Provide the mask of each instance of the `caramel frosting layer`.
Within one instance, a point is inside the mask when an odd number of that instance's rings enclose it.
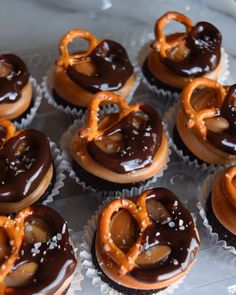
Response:
[[[100,92],[92,99],[91,104],[88,110],[88,120],[87,125],[74,135],[71,145],[71,152],[73,157],[84,169],[97,176],[106,180],[121,183],[128,183],[143,180],[153,176],[158,171],[162,168],[167,158],[168,146],[166,136],[163,130],[162,122],[157,112],[147,105],[141,104],[137,104],[129,106],[123,98],[110,92]],[[97,109],[100,103],[109,98],[110,96],[110,103],[117,103],[121,108],[119,113],[105,115],[103,119],[98,123],[96,117]]]
[[[233,166],[219,173],[216,177],[213,184],[211,196],[212,207],[215,215],[221,224],[228,230],[236,236],[236,228],[235,224],[236,216],[236,166]]]
[[[4,54],[0,56],[0,104],[7,103],[13,103],[20,99],[22,95],[22,90],[28,82],[29,78],[29,74],[26,66],[23,60],[17,56],[13,54]]]
[[[127,199],[119,199],[108,203],[101,213],[99,223],[96,240],[96,253],[97,259],[103,271],[109,278],[118,283],[129,288],[146,290],[159,289],[164,288],[181,279],[192,266],[195,260],[199,247],[199,237],[193,220],[191,214],[183,206],[177,197],[169,190],[162,188],[155,188],[147,191],[142,194],[133,202]]]
[[[235,85],[222,87],[219,83],[203,78],[197,78],[187,85],[184,89],[182,95],[182,105],[178,111],[176,125],[181,138],[188,148],[200,159],[208,163],[214,164],[231,163],[236,160],[236,139],[235,132],[236,114]],[[197,89],[201,86],[201,90]]]
[[[43,180],[47,173],[52,177],[52,169],[49,169],[52,163],[50,148],[48,138],[39,131],[30,129],[19,132],[13,137],[8,140],[0,151],[0,178],[1,182],[0,193],[0,202],[7,203],[20,201],[31,194],[39,185]],[[51,183],[48,177],[46,183]]]
[[[41,205],[35,205],[22,211],[13,220],[8,218],[9,222],[14,222],[15,232],[19,231],[21,239],[17,249],[17,257],[11,260],[11,265],[10,270],[6,273],[4,278],[1,282],[1,288],[4,289],[4,294],[15,294],[20,295],[43,294],[47,295],[62,294],[66,290],[69,285],[76,267],[76,259],[71,245],[70,245],[68,228],[65,222],[59,214],[49,207]],[[1,247],[3,254],[7,255],[11,239],[1,228],[0,234],[1,236],[1,242],[5,247]],[[0,262],[2,268],[9,260]]]

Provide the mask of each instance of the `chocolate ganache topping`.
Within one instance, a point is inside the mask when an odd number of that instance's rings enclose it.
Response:
[[[0,76],[0,103],[13,103],[20,99],[21,97],[21,92],[23,88],[27,83],[29,78],[29,74],[26,66],[23,60],[17,56],[13,54],[2,54],[4,55],[0,55],[0,66],[5,67],[7,72],[6,76],[2,74]]]
[[[46,136],[39,131],[31,129],[27,129],[22,131],[15,136],[8,140],[0,151],[0,202],[14,202],[22,199],[34,191],[40,183],[48,170],[52,162],[49,142]]]
[[[178,75],[189,77],[198,77],[202,76],[206,73],[210,72],[216,69],[220,61],[221,55],[221,41],[222,39],[221,34],[216,27],[209,23],[205,22],[200,22],[193,26],[190,32],[186,38],[186,45],[190,52],[188,56],[181,62],[177,62],[173,60],[165,58],[164,61],[167,66]]]
[[[49,207],[41,205],[35,205],[30,207],[31,213],[25,220],[25,235],[19,252],[19,256],[12,269],[13,279],[11,274],[6,277],[5,282],[7,286],[7,294],[14,295],[25,295],[38,294],[53,295],[74,272],[77,263],[74,254],[72,247],[69,241],[69,233],[66,223],[58,213]],[[27,265],[28,264],[34,269],[33,276],[30,280],[26,281],[21,287],[14,287],[12,286],[17,276],[17,269],[23,265]],[[31,266],[35,264],[35,268]],[[15,277],[14,275],[14,271],[16,271]]]
[[[103,40],[98,44],[88,56],[80,58],[78,61],[89,61],[93,63],[96,69],[96,73],[94,75],[90,76],[85,75],[76,70],[73,65],[68,65],[67,70],[68,76],[76,83],[96,94],[99,91],[113,91],[121,89],[124,85],[133,72],[133,68],[130,62],[126,51],[120,44],[110,40]]]
[[[161,119],[158,113],[148,105],[141,105],[141,112],[132,112],[110,127],[97,139],[88,142],[87,148],[89,153],[93,159],[103,165],[107,165],[109,169],[118,173],[125,173],[146,167],[151,165],[153,157],[160,146],[162,142],[163,128]],[[108,143],[106,150],[103,150],[98,144],[111,140],[110,149]],[[118,141],[116,148],[113,147],[116,141]]]
[[[234,85],[230,87],[230,88],[219,112],[219,116],[220,116],[226,119],[229,125],[229,127],[225,130],[223,132],[219,133],[214,132],[208,129],[207,132],[207,139],[215,146],[221,150],[233,155],[236,155],[236,85]]]
[[[140,281],[148,283],[154,283],[167,280],[187,269],[190,263],[194,261],[199,247],[199,240],[196,233],[194,222],[190,213],[182,204],[178,198],[170,191],[164,188],[156,188],[148,191],[147,201],[147,208],[149,217],[151,218],[153,222],[145,231],[143,235],[142,248],[142,253],[150,254],[155,253],[151,251],[157,246],[162,246],[169,247],[169,251],[165,250],[166,255],[156,263],[151,258],[152,263],[145,267],[136,267],[128,274]]]

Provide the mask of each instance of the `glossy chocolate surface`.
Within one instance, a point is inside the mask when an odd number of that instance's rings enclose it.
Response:
[[[27,129],[22,131],[18,134],[8,140],[0,151],[0,202],[15,202],[21,200],[35,190],[42,180],[49,168],[52,162],[49,142],[46,136],[39,131],[31,129]]]
[[[172,192],[165,188],[157,188],[149,190],[147,200],[149,202],[154,199],[160,202],[165,208],[171,217],[163,222],[153,221],[152,225],[148,227],[144,233],[143,240],[143,251],[151,248],[156,245],[166,245],[170,247],[171,251],[166,259],[149,268],[135,268],[128,274],[140,281],[148,283],[153,283],[167,280],[186,270],[190,263],[194,260],[199,247],[199,241],[196,234],[194,222],[190,213],[182,204],[180,201]]]
[[[0,104],[3,103],[13,103],[20,99],[21,97],[21,92],[23,88],[27,83],[29,79],[29,74],[26,66],[23,60],[21,59],[17,56],[13,54],[2,54],[4,55],[0,55],[0,64],[4,64],[10,69],[10,73],[5,77],[0,77]]]
[[[32,282],[24,287],[18,288],[7,288],[8,294],[21,295],[42,294],[49,295],[53,295],[74,272],[77,263],[72,247],[69,242],[69,232],[66,223],[58,213],[49,207],[41,205],[35,205],[31,207],[32,214],[25,219],[25,227],[30,226],[30,224],[35,218],[43,220],[47,225],[50,230],[50,237],[47,242],[32,244],[28,241],[24,239],[19,252],[19,256],[14,265],[13,270],[17,269],[18,266],[25,263],[34,262],[39,265]]]
[[[236,85],[234,85],[230,87],[230,88],[224,101],[223,105],[220,110],[219,115],[227,120],[229,124],[229,128],[225,130],[221,133],[217,133],[212,131],[208,129],[207,134],[207,138],[214,146],[227,153],[234,155],[236,155],[236,100]]]
[[[190,32],[186,38],[186,45],[190,50],[189,54],[184,60],[180,62],[176,62],[170,59],[164,59],[165,64],[173,71],[177,74],[182,76],[191,77],[199,77],[203,75],[216,69],[220,61],[221,55],[221,41],[222,39],[221,34],[218,29],[209,23],[205,22],[200,22],[193,26]]]
[[[102,40],[87,57],[81,58],[78,62],[82,60],[92,62],[96,69],[96,73],[92,76],[88,76],[83,74],[76,70],[73,66],[69,65],[67,69],[67,73],[70,78],[76,83],[94,93],[101,91],[113,91],[121,89],[132,74],[133,70],[132,64],[130,62],[126,51],[120,44],[110,40]]]
[[[102,141],[118,133],[123,135],[124,145],[118,152],[108,153],[98,147],[95,140],[89,142],[87,146],[89,154],[91,155],[93,159],[109,169],[118,173],[125,173],[146,167],[152,164],[152,159],[162,142],[163,131],[163,127],[161,119],[158,113],[148,105],[142,105],[140,113],[132,112],[106,130],[103,135],[98,140]],[[140,124],[136,125],[135,121],[140,120]]]

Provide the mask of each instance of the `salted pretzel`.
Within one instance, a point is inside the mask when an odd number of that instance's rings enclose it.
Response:
[[[88,117],[86,126],[82,129],[81,129],[79,133],[80,137],[84,139],[85,141],[89,141],[97,138],[102,135],[105,131],[107,129],[103,130],[99,130],[98,125],[98,120],[97,115],[98,117],[99,106],[106,103],[113,104],[115,104],[119,106],[119,121],[126,116],[127,116],[128,113],[135,112],[139,111],[140,109],[141,104],[135,104],[130,106],[124,97],[123,97],[112,92],[103,91],[96,94],[91,101],[88,107]],[[111,127],[110,125],[109,128]]]
[[[98,41],[95,36],[91,33],[85,30],[80,29],[76,29],[68,32],[62,37],[59,43],[59,48],[60,56],[58,60],[56,61],[56,65],[64,68],[65,69],[69,66],[67,65],[72,65],[75,63],[79,63],[77,62],[82,61],[82,58],[88,56],[98,43]],[[86,52],[81,52],[74,54],[71,55],[69,52],[68,46],[71,41],[78,38],[84,39],[89,42],[89,46]]]
[[[6,235],[7,239],[9,239],[9,244],[11,248],[11,253],[6,260],[1,263],[0,270],[0,289],[2,292],[5,288],[4,280],[9,273],[10,273],[15,262],[18,257],[19,251],[23,240],[24,234],[24,221],[26,217],[30,215],[30,210],[27,208],[17,215],[18,216],[14,219],[8,218],[10,217],[2,216],[0,218],[0,229],[2,229]]]
[[[102,215],[99,222],[99,238],[103,247],[112,258],[119,266],[119,273],[122,277],[128,272],[134,268],[135,262],[141,251],[141,242],[143,238],[143,234],[145,230],[151,223],[150,219],[149,219],[146,207],[146,197],[147,193],[143,192],[137,199],[136,204],[131,201],[127,199],[123,200],[117,200],[107,205],[103,211]],[[110,224],[112,215],[120,209],[127,209],[136,221],[139,227],[139,236],[137,240],[133,246],[129,250],[126,254],[120,249],[116,246],[110,236]]]
[[[182,34],[180,36],[176,42],[178,42],[185,37],[187,33],[191,31],[193,24],[191,20],[183,14],[173,11],[169,12],[165,14],[156,22],[155,27],[155,31],[156,41],[154,41],[152,45],[153,49],[161,51],[160,52],[160,54],[162,58],[168,58],[167,51],[170,47],[174,46],[174,44],[169,44],[166,39],[166,37],[164,33],[164,28],[169,22],[170,21],[176,21],[181,23],[185,26],[186,30],[186,34]]]
[[[27,294],[62,294],[68,287],[72,279],[76,264],[76,260],[74,254],[73,249],[69,241],[69,232],[65,222],[59,214],[49,207],[41,205],[34,205],[34,206],[24,209],[15,215],[6,217],[0,216],[0,229],[4,232],[0,232],[0,244],[1,248],[0,255],[0,294],[7,294],[20,295]],[[63,255],[58,255],[60,251],[63,251]],[[51,269],[51,263],[55,266]],[[46,261],[51,261],[49,265]],[[61,280],[57,279],[61,276]]]
[[[0,143],[0,147],[9,139],[15,135],[16,131],[14,123],[11,122],[11,121],[3,119],[0,119],[0,127],[4,128],[6,133],[4,137],[4,138],[1,139]]]
[[[225,89],[222,85],[215,81],[204,78],[196,78],[191,82],[183,89],[182,96],[182,108],[188,118],[187,128],[195,128],[201,138],[206,139],[207,129],[205,119],[217,117],[219,114],[219,110],[225,98],[226,93]],[[217,107],[204,109],[204,110],[197,111],[192,107],[191,103],[191,99],[194,91],[200,87],[206,87],[215,90],[217,95]]]
[[[106,274],[111,280],[122,285],[124,282],[126,287],[147,290],[161,289],[181,279],[191,267],[195,259],[199,246],[199,237],[194,222],[190,213],[184,207],[178,198],[170,190],[163,188],[154,188],[143,192],[135,200],[125,199],[116,199],[108,203],[101,212],[99,217],[98,228],[95,240],[95,250],[96,258],[102,272]],[[178,261],[174,266],[173,259]]]
[[[177,78],[173,75],[187,79],[191,77],[200,77],[206,74],[207,75],[219,70],[218,67],[221,57],[221,35],[217,28],[207,22],[200,22],[194,25],[189,18],[177,12],[172,11],[167,13],[159,19],[157,21],[155,27],[155,34],[156,40],[151,44],[154,51],[154,55],[152,58],[153,65],[152,66],[157,77],[161,78],[156,72],[159,64],[166,78]],[[164,28],[169,21],[176,21],[184,25],[186,29],[184,33],[180,32],[165,36],[164,32]],[[187,81],[183,81],[185,86]]]

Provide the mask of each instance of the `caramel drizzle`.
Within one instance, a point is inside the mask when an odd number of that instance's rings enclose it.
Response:
[[[69,32],[60,40],[60,57],[56,63],[58,67],[61,66],[66,70],[69,77],[76,83],[94,93],[102,90],[105,91],[113,91],[121,89],[133,72],[133,68],[130,62],[127,54],[124,48],[120,44],[110,40],[106,40],[98,41],[95,36],[89,32],[78,29]],[[72,55],[69,54],[68,47],[68,43],[73,41],[76,38],[86,39],[89,43],[89,47],[87,51]],[[92,63],[96,72],[91,77],[80,72],[76,69],[76,65],[87,62]]]
[[[98,239],[107,255],[118,265],[118,275],[123,276],[128,273],[140,281],[153,283],[158,281],[162,281],[171,277],[187,269],[188,265],[194,260],[199,247],[199,240],[195,230],[195,226],[191,214],[183,206],[176,196],[168,190],[163,188],[151,189],[141,194],[134,202],[128,199],[118,199],[107,204],[100,215],[98,230]],[[112,215],[122,209],[126,209],[136,222],[138,227],[138,237],[133,246],[125,253],[114,244],[110,231],[110,227]],[[139,256],[145,251],[150,249],[157,244],[160,245],[168,245],[171,251],[166,260],[156,264],[149,268],[144,269],[138,266],[136,262]],[[164,220],[158,219],[154,219],[147,206],[149,201],[153,199],[162,203],[170,216],[170,219]]]
[[[188,118],[187,127],[195,130],[198,137],[205,141],[207,140],[216,147],[225,152],[235,155],[236,153],[236,138],[235,134],[236,110],[235,105],[236,90],[236,86],[234,85],[230,87],[227,94],[224,87],[218,83],[214,81],[204,78],[198,78],[187,84],[182,93],[182,108]],[[203,109],[197,112],[191,105],[191,100],[193,92],[200,87],[205,87],[213,89],[216,91],[217,107],[210,107],[206,109]],[[229,124],[229,127],[221,132],[216,132],[212,131],[207,128],[205,120],[211,118],[216,118],[221,117],[226,119]]]
[[[89,153],[94,160],[103,165],[109,162],[109,169],[118,173],[125,173],[146,167],[152,164],[152,159],[162,142],[163,126],[160,118],[157,112],[150,107],[141,103],[129,106],[124,98],[113,93],[107,92],[101,92],[93,97],[88,109],[88,123],[79,133],[80,137],[87,142],[87,148]],[[109,103],[118,104],[120,108],[119,116],[116,122],[107,127],[103,130],[98,130],[97,117],[98,108],[100,103],[104,103],[109,101]],[[124,140],[124,146],[111,153],[102,150],[97,144],[98,143],[120,134]],[[140,113],[144,114],[148,117],[146,123],[143,117],[137,117],[141,120],[141,124],[137,128],[133,123],[136,117]]]
[[[5,103],[13,103],[20,99],[21,97],[21,93],[23,88],[27,83],[29,79],[29,74],[26,66],[23,60],[21,59],[17,56],[13,54],[4,54],[0,56],[0,63],[4,63],[10,67],[11,68],[11,72],[6,76],[8,77],[0,77],[0,104]]]
[[[20,132],[15,136],[8,140],[0,151],[0,178],[1,182],[0,193],[0,201],[5,202],[14,202],[20,200],[34,191],[39,184],[50,167],[52,161],[50,148],[48,140],[40,131],[29,129]]]
[[[156,40],[152,45],[153,49],[159,52],[165,64],[178,75],[190,77],[198,77],[202,76],[206,73],[213,71],[219,64],[221,56],[221,35],[217,28],[206,22],[200,22],[193,26],[192,21],[184,15],[177,12],[168,12],[157,20],[155,27]],[[167,23],[173,20],[182,23],[186,28],[186,32],[183,34],[179,34],[179,37],[174,44],[169,44],[163,30]],[[190,52],[181,60],[175,60],[170,58],[167,52],[174,48],[178,48],[180,43],[184,43],[186,50]]]

